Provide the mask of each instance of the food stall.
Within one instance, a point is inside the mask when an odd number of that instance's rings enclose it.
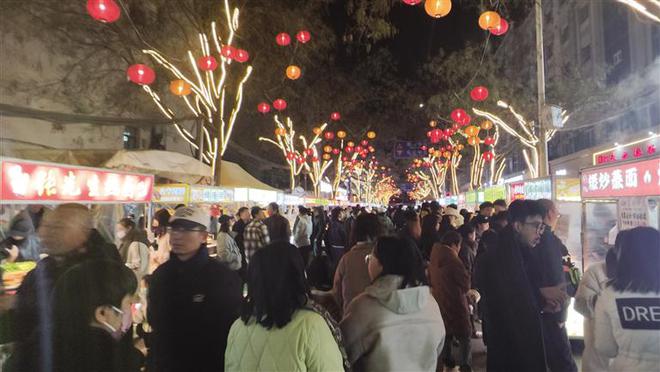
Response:
[[[139,210],[146,211],[151,200],[153,190],[154,176],[145,174],[124,172],[113,170],[0,157],[0,201],[7,216],[13,217],[29,205],[53,205],[72,202],[88,205],[94,215],[97,229],[107,238],[112,240],[115,224],[126,215],[126,206],[131,205],[130,210]],[[4,290],[13,290],[19,285],[23,275],[30,269],[31,264],[6,265],[7,279],[12,283],[5,283]]]

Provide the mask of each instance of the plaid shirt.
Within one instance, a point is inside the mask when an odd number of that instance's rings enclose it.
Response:
[[[246,260],[249,262],[253,254],[259,249],[264,247],[270,243],[269,235],[267,227],[262,221],[254,220],[245,227],[243,235],[244,239],[243,242],[245,250]]]

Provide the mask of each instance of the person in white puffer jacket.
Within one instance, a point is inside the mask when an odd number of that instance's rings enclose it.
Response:
[[[312,250],[310,237],[312,233],[313,228],[311,215],[311,211],[303,206],[298,206],[299,213],[294,224],[293,235],[295,245],[299,250],[303,258],[305,268],[309,263]]]
[[[650,227],[638,227],[626,232],[621,242],[621,252],[617,264],[616,274],[603,291],[596,302],[594,336],[596,349],[600,354],[614,359],[609,367],[609,371],[657,371],[660,365],[660,270],[660,231]]]

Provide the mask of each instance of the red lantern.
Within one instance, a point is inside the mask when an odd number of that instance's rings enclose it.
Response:
[[[454,122],[461,124],[467,115],[466,111],[462,109],[458,108],[459,109],[454,109],[451,113],[451,117]]]
[[[329,131],[330,132],[325,132],[324,134],[324,138],[329,141],[334,139],[335,135],[334,133]]]
[[[507,21],[503,18],[500,18],[500,22],[498,26],[495,27],[490,29],[491,34],[492,34],[496,36],[500,36],[504,34],[508,31],[509,25]]]
[[[355,150],[355,152],[362,153],[364,149],[362,146],[359,145],[354,148]]]
[[[487,151],[482,154],[482,159],[483,157],[484,161],[489,162],[493,160],[493,153],[491,151]]]
[[[330,116],[331,120],[335,121],[339,121],[341,118],[341,114],[338,112],[332,112]]]
[[[368,153],[363,152],[361,154],[360,152],[360,156],[363,158],[366,158],[368,154]]]
[[[294,160],[295,158],[295,154],[292,152],[288,152],[286,157],[287,157],[288,160]]]
[[[482,86],[476,86],[470,93],[472,100],[479,102],[486,100],[488,98],[489,92],[487,88]]]
[[[368,145],[368,141],[367,140],[363,140],[359,143],[363,146],[367,146]]]
[[[247,62],[249,58],[249,53],[245,50],[241,49],[237,49],[234,55],[234,58],[237,62],[242,63]]]
[[[403,0],[404,3],[408,5],[413,6],[418,4],[421,3],[422,0]]]
[[[279,98],[274,101],[273,102],[273,106],[277,111],[281,111],[285,110],[287,106],[287,102],[283,99]]]
[[[459,123],[460,125],[465,126],[470,124],[471,120],[471,116],[468,114],[466,114],[463,118],[461,123]]]
[[[442,130],[436,128],[430,131],[430,139],[431,143],[439,143],[442,138]]]
[[[304,44],[310,41],[311,37],[311,33],[305,30],[302,30],[298,32],[296,36],[297,40],[301,43]]]
[[[353,153],[354,149],[354,148],[350,146],[346,146],[345,148],[345,152],[351,154],[349,153]]]
[[[312,156],[314,152],[313,153],[313,149],[309,148],[305,150],[306,155],[311,156]]]
[[[421,151],[427,151],[428,149],[429,148],[425,145],[422,145],[420,148]]]
[[[114,0],[87,0],[87,11],[94,19],[104,23],[111,23],[116,21],[120,18],[121,12],[119,7]]]
[[[264,102],[262,102],[258,104],[258,111],[263,114],[265,114],[269,112],[271,108],[271,107],[268,103]]]
[[[300,157],[296,159],[296,162],[300,165],[305,163],[305,159],[302,157]]]
[[[276,37],[276,43],[280,46],[287,46],[290,44],[291,40],[290,36],[288,33],[282,32],[283,33],[279,33]]]
[[[493,145],[495,143],[494,138],[490,137],[486,137],[484,140],[484,144],[487,145]]]
[[[233,59],[236,53],[236,48],[230,45],[224,45],[221,49],[221,55],[226,58],[231,59]]]
[[[452,130],[456,131],[459,130],[460,127],[459,124],[455,123],[453,124],[452,125]]]
[[[155,72],[149,67],[143,64],[135,64],[130,66],[127,70],[127,76],[129,80],[136,84],[143,85],[148,85],[152,83],[155,79]]]
[[[202,56],[204,57],[200,57],[197,61],[198,68],[204,71],[212,71],[216,69],[218,65],[217,61],[216,60],[213,56]]]
[[[341,151],[337,148],[334,148],[332,151],[332,152],[334,155],[338,155],[340,152]]]

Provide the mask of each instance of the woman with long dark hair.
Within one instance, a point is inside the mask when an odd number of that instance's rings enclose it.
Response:
[[[435,371],[438,357],[442,349],[445,335],[443,320],[439,308],[428,287],[421,258],[408,240],[392,237],[385,237],[379,239],[373,251],[368,257],[368,269],[372,284],[351,302],[340,325],[346,341],[346,347],[350,361],[355,371]]]
[[[343,370],[344,366],[341,349],[341,334],[329,315],[322,314],[314,307],[309,298],[310,293],[305,277],[302,257],[295,246],[284,242],[277,242],[256,251],[250,262],[248,270],[248,295],[244,300],[240,319],[236,320],[230,330],[225,357],[225,370],[230,371],[338,371]]]
[[[435,243],[439,241],[440,216],[433,214],[429,214],[422,219],[421,246],[422,255],[427,262],[430,258],[431,249]]]
[[[151,230],[153,234],[153,240],[150,246],[149,253],[150,260],[149,267],[149,273],[153,273],[154,270],[169,259],[171,248],[169,242],[169,235],[167,228],[169,224],[169,220],[171,216],[168,210],[163,208],[156,212],[152,221]]]
[[[75,266],[66,272],[58,281],[53,294],[53,356],[52,360],[55,372],[127,372],[140,371],[143,360],[141,353],[132,346],[132,337],[123,337],[132,328],[131,307],[138,281],[132,271],[121,264],[109,261],[92,261]],[[44,362],[48,356],[42,355]]]
[[[600,354],[613,359],[609,367],[611,371],[648,371],[657,370],[660,363],[659,345],[660,341],[660,232],[652,227],[637,227],[626,232],[622,242],[614,276],[596,301],[594,334],[595,348]]]
[[[138,230],[135,223],[130,218],[122,218],[117,224],[115,234],[119,241],[119,252],[122,260],[135,274],[139,280],[148,273],[149,263],[149,253],[148,242],[145,235]]]
[[[227,265],[232,270],[237,271],[241,269],[242,265],[242,255],[236,242],[230,233],[233,218],[228,215],[221,215],[218,220],[220,226],[217,238],[217,259]]]

